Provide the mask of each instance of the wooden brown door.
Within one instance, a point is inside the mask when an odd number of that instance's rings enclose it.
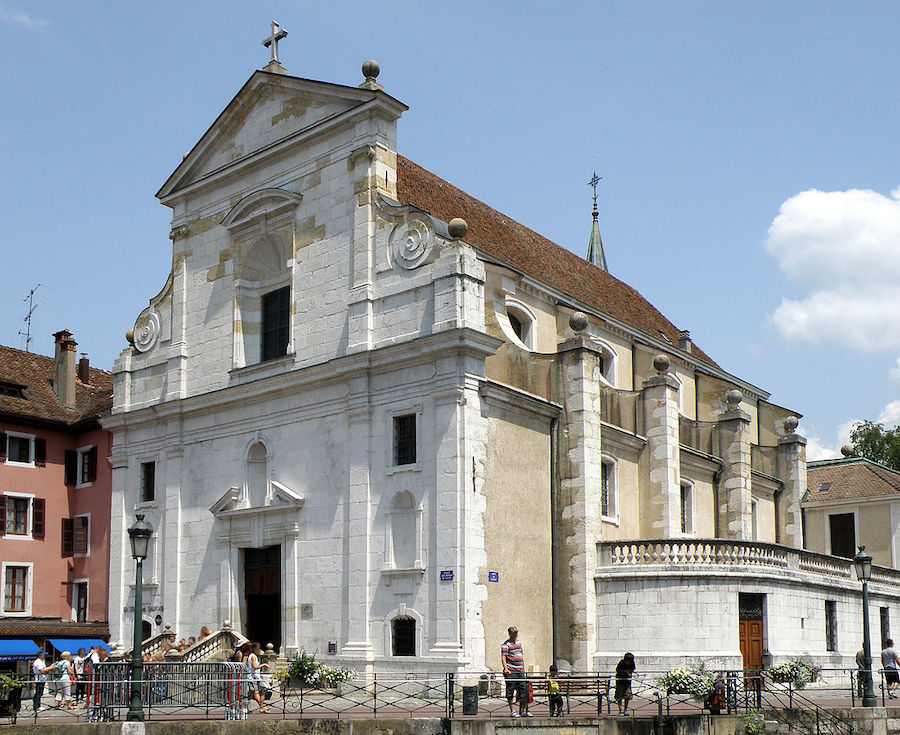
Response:
[[[741,619],[739,622],[740,648],[742,655],[744,669],[757,671],[762,669],[763,643],[763,620]]]

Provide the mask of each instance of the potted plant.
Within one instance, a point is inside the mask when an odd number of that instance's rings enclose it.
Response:
[[[315,689],[337,689],[341,683],[352,679],[355,674],[351,669],[332,667],[317,661],[314,656],[302,652],[290,660],[288,664],[286,682],[282,686]]]
[[[694,699],[702,702],[714,691],[715,679],[712,673],[705,671],[702,667],[695,669],[687,667],[679,667],[670,670],[657,682],[659,687],[669,694],[689,695]]]
[[[22,689],[24,682],[0,673],[0,716],[11,717],[15,723],[19,711],[21,707],[21,699]]]
[[[820,678],[821,668],[812,664],[799,661],[791,661],[768,668],[764,673],[773,683],[790,684],[797,689],[802,689],[809,684],[816,681]]]

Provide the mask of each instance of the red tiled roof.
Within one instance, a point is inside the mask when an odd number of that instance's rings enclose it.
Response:
[[[862,498],[873,498],[900,495],[900,473],[888,469],[880,465],[861,458],[851,458],[809,464],[807,472],[807,484],[809,491],[808,501],[818,502]]]
[[[662,335],[673,345],[679,344],[679,330],[633,288],[578,256],[462,191],[406,158],[397,155],[398,201],[415,206],[446,222],[455,217],[465,218],[469,229],[465,240],[492,257],[564,293],[657,339]],[[717,364],[694,344],[691,353],[699,359],[713,365]]]
[[[24,398],[0,395],[0,416],[8,419],[21,421],[38,420],[70,426],[94,419],[112,407],[113,373],[93,368],[90,369],[90,384],[85,384],[76,378],[76,409],[68,410],[61,404],[53,388],[55,372],[55,362],[53,358],[0,345],[0,381],[24,386]]]

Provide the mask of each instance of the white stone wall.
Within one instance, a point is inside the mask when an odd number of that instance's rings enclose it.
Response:
[[[707,668],[742,669],[739,641],[738,603],[740,593],[761,593],[765,595],[764,642],[774,664],[801,658],[826,668],[855,667],[854,656],[862,646],[862,611],[860,586],[852,581],[829,580],[828,576],[747,568],[709,569],[690,571],[661,567],[650,572],[611,572],[598,575],[598,651],[593,660],[599,670],[611,670],[626,651],[634,652],[640,671],[665,671],[675,666],[704,663]],[[880,649],[879,607],[889,607],[892,621],[900,612],[900,590],[873,584],[870,588],[870,632],[873,651]],[[825,599],[837,602],[837,652],[827,652],[825,637]]]

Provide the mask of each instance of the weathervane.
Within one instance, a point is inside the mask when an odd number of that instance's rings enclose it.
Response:
[[[593,189],[593,211],[595,218],[598,213],[597,204],[597,195],[598,197],[597,189],[598,185],[602,178],[597,175],[596,171],[594,171],[592,177],[588,183]]]
[[[263,46],[271,49],[271,59],[266,68],[268,71],[270,67],[283,70],[278,57],[278,42],[283,39],[288,35],[287,31],[279,26],[278,22],[273,20],[271,23],[271,35],[262,41]]]

